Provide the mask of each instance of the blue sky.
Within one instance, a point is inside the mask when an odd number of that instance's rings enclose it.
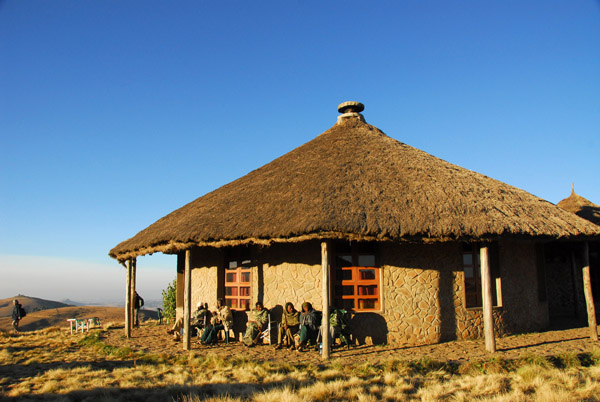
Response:
[[[317,136],[335,123],[338,104],[349,99],[365,103],[365,119],[392,137],[448,161],[524,189],[555,204],[569,195],[573,181],[577,193],[600,205],[600,1],[566,1],[304,1],[162,1],[0,0],[0,277],[0,299],[20,294],[57,299],[83,299],[95,301],[122,297],[125,284],[124,269],[107,256],[109,249],[178,207],[253,170]],[[174,276],[174,257],[158,255],[139,259],[138,289],[145,298],[160,298],[160,292]]]

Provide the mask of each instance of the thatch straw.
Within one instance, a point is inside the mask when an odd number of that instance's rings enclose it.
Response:
[[[600,206],[596,205],[585,198],[576,194],[572,188],[572,192],[570,196],[560,201],[560,202],[556,205],[563,209],[573,213],[587,220],[596,224],[596,225],[600,225]]]
[[[517,188],[449,163],[391,138],[376,128],[355,118],[339,123],[313,140],[260,168],[174,211],[111,250],[109,255],[120,260],[159,251],[170,253],[196,245],[217,247],[246,243],[262,243],[293,241],[315,238],[344,238],[404,241],[444,241],[454,239],[478,239],[505,236],[561,238],[600,236],[600,228],[548,202]]]

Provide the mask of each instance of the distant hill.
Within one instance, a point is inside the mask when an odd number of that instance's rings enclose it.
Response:
[[[10,298],[0,300],[0,317],[10,317],[13,309],[13,300],[16,298],[25,309],[28,314],[33,312],[66,307],[70,307],[71,305],[65,303],[20,295]]]
[[[69,328],[71,324],[66,320],[72,318],[83,319],[97,317],[105,324],[112,322],[122,326],[124,319],[124,309],[118,307],[96,306],[67,306],[69,307],[50,308],[27,313],[26,317],[20,322],[20,330],[24,332],[37,330],[49,327],[54,327]],[[156,311],[145,310],[142,308],[140,318],[142,322],[151,319],[157,319]],[[11,323],[11,317],[0,317],[0,330],[7,331],[12,330]],[[18,300],[27,299],[22,296],[17,296]]]
[[[65,299],[60,301],[62,303],[64,303],[71,306],[84,306],[88,304],[84,303],[78,302],[68,299]]]

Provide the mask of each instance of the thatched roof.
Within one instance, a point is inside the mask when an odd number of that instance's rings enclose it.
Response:
[[[258,169],[197,199],[167,215],[110,251],[110,256],[120,260],[156,252],[173,253],[196,245],[217,247],[248,243],[292,242],[318,238],[337,238],[406,241],[445,241],[455,239],[489,239],[508,236],[562,238],[600,236],[600,228],[525,191],[447,162],[391,138],[375,127],[362,121],[362,116],[357,114],[337,124],[311,141]]]
[[[570,196],[560,201],[557,205],[561,208],[570,212],[574,213],[583,218],[600,226],[600,206],[596,205],[585,198],[580,196],[576,194],[573,188]]]

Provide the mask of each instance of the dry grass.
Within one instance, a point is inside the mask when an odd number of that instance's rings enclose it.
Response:
[[[244,358],[224,359],[212,354],[190,353],[184,356],[146,354],[128,349],[106,345],[102,340],[103,331],[95,331],[86,336],[80,334],[72,335],[57,328],[23,334],[0,333],[0,392],[8,400],[65,400],[204,401],[326,401],[333,400],[374,401],[378,400],[395,401],[543,401],[600,400],[600,352],[578,355],[566,354],[549,358],[532,355],[511,362],[494,358],[461,366],[424,359],[413,361],[388,361],[381,364],[364,364],[344,365],[334,361],[328,364],[291,364],[287,362],[272,362],[256,363]]]

